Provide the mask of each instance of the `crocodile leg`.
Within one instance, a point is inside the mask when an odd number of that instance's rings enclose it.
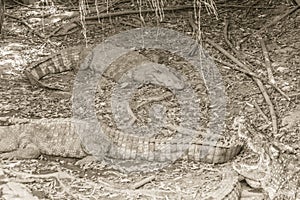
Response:
[[[98,161],[96,157],[94,156],[87,156],[79,160],[74,164],[76,165],[80,165],[78,166],[83,167],[85,168],[89,166],[97,161]]]
[[[31,143],[29,144],[27,144],[24,148],[20,148],[14,151],[9,152],[5,153],[3,153],[0,155],[0,159],[6,159],[10,160],[15,159],[29,159],[36,158],[40,156],[40,152],[39,148],[35,145]]]

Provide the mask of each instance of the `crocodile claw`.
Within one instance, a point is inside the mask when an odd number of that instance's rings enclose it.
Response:
[[[93,156],[88,156],[80,160],[79,160],[74,164],[77,165],[78,165],[82,168],[88,168],[97,161],[95,157]]]

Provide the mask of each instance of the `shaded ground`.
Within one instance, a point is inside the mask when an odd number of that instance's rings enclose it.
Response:
[[[4,34],[0,44],[0,78],[1,82],[0,91],[0,117],[9,116],[31,118],[48,118],[71,117],[71,93],[52,91],[34,87],[28,82],[22,72],[30,63],[38,60],[42,57],[63,48],[87,43],[91,44],[100,43],[106,38],[122,31],[140,27],[142,22],[138,15],[119,16],[101,20],[101,22],[90,21],[86,24],[87,40],[82,36],[81,28],[77,28],[73,33],[44,39],[39,38],[34,32],[45,35],[49,35],[59,26],[67,22],[67,18],[54,24],[55,20],[62,18],[66,10],[72,15],[72,9],[67,9],[63,3],[56,2],[57,6],[64,9],[55,10],[55,14],[49,15],[51,7],[43,7],[36,9],[10,4],[6,13],[22,18],[32,26],[34,31],[29,29],[11,18],[6,17],[3,30]],[[155,199],[187,199],[200,198],[201,193],[212,188],[214,184],[220,181],[222,173],[218,172],[224,165],[218,166],[190,162],[180,161],[165,169],[155,171],[156,179],[139,190],[129,189],[127,187],[144,178],[150,177],[153,173],[139,173],[125,174],[112,169],[109,165],[104,169],[99,164],[83,170],[76,166],[73,159],[55,158],[45,156],[35,161],[2,162],[2,168],[7,169],[13,166],[14,170],[19,171],[45,174],[58,171],[71,173],[74,179],[64,180],[64,185],[56,179],[38,179],[25,184],[41,199],[66,199],[84,197],[91,199]],[[286,94],[291,97],[291,102],[287,100],[270,86],[266,86],[269,95],[275,107],[278,121],[279,133],[285,134],[282,141],[295,147],[299,156],[299,125],[296,120],[289,130],[283,130],[283,125],[287,124],[300,117],[284,118],[300,104],[300,13],[299,9],[289,15],[261,33],[266,43],[276,84]],[[267,78],[267,69],[258,63],[265,63],[260,43],[252,34],[279,16],[283,15],[293,6],[291,2],[281,1],[270,1],[270,5],[265,1],[230,1],[230,6],[220,1],[217,5],[219,15],[217,19],[205,11],[201,12],[201,25],[204,38],[208,38],[219,44],[230,52],[232,52],[224,40],[225,17],[229,23],[228,32],[230,41],[236,46],[244,37],[251,36],[240,45],[242,50],[247,56],[246,63],[252,71],[261,76]],[[271,134],[272,130],[271,119],[268,106],[254,81],[248,76],[216,62],[224,82],[227,96],[226,136],[232,135],[231,125],[235,116],[240,115],[246,116],[254,127],[264,134]],[[173,29],[195,37],[193,30],[189,22],[191,9],[184,9],[180,11],[166,12],[164,20],[157,25],[154,13],[144,14],[145,26],[158,26]],[[183,60],[167,52],[151,51],[144,51],[144,55],[155,61],[169,65],[183,73],[189,66]],[[140,88],[131,103],[134,113],[138,118],[140,123],[147,121],[147,106],[138,109],[137,105],[144,96],[162,92],[162,88],[147,86]],[[198,88],[194,88],[199,96],[199,106],[203,114],[202,124],[208,125],[207,112],[210,108],[206,98],[207,94],[203,81],[199,79]],[[72,88],[73,81],[75,76],[74,72],[68,72],[44,78],[44,82],[61,85],[66,88]],[[214,58],[225,61],[230,62],[223,54],[204,42],[203,46]],[[135,10],[131,1],[125,1],[115,5],[109,11]],[[99,111],[110,123],[111,117],[109,110],[104,105]],[[105,93],[97,99],[99,107],[109,100]],[[268,121],[257,111],[257,106],[266,114]],[[167,102],[176,105],[176,100],[165,99],[160,102]],[[178,115],[176,110],[171,115],[176,123]],[[191,79],[198,77],[195,72],[189,72]],[[165,6],[180,5],[173,1]],[[105,86],[109,91],[111,82]],[[181,65],[186,67],[180,70]]]

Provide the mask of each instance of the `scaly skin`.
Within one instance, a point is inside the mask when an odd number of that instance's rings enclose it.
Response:
[[[105,156],[117,159],[127,159],[151,161],[173,161],[177,159],[186,159],[210,163],[223,163],[227,162],[240,152],[243,145],[242,143],[233,143],[228,146],[223,146],[220,141],[215,145],[208,143],[195,139],[190,143],[169,142],[165,140],[133,136],[111,128],[104,124],[102,129],[109,138],[112,143],[107,150]],[[11,152],[1,155],[5,158],[31,158],[44,154],[68,157],[84,158],[91,157],[83,147],[79,137],[76,133],[74,126],[70,119],[53,119],[49,120],[31,120],[28,124],[16,125],[9,128],[4,128],[0,133],[5,132],[11,132],[18,133],[15,135],[6,135],[6,143],[12,144],[9,150]],[[53,89],[39,81],[46,75],[76,69],[85,56],[90,52],[91,48],[77,47],[67,49],[63,50],[47,58],[32,65],[29,70],[25,70],[25,74],[32,84],[38,85],[46,88]],[[207,194],[205,199],[236,200],[240,198],[241,187],[236,173],[228,169],[218,190]],[[121,67],[117,67],[118,71],[114,71],[107,77],[115,82],[129,69],[140,64],[150,62],[144,56],[132,54],[131,57],[136,58],[128,61],[124,58],[120,63],[128,63]],[[160,76],[160,72],[153,71],[147,71],[151,77],[156,77],[153,80],[166,86],[176,86],[175,89],[183,89],[184,85],[176,77],[172,77],[172,72],[167,76]],[[131,76],[139,81],[139,74],[134,74]],[[1,149],[3,144],[0,139],[0,152],[8,149]],[[14,127],[18,130],[26,130],[25,132],[19,131],[14,132]],[[34,133],[38,128],[39,134]]]
[[[70,119],[41,119],[39,120],[29,120],[28,123],[0,127],[0,146],[1,158],[7,159],[14,158],[21,159],[36,158],[41,154],[53,155],[58,156],[80,158],[86,159],[92,156],[83,148],[80,137],[77,135],[74,124]],[[104,125],[103,130],[115,145],[111,145],[106,156],[118,159],[137,159],[151,161],[166,161],[172,159],[176,156],[180,155],[183,143],[179,144],[169,144],[158,139],[151,139],[129,135],[112,129]],[[202,149],[203,145],[207,146],[209,144],[203,144],[199,141],[194,141],[187,150],[186,154],[181,158],[211,163],[222,163],[226,162],[235,156],[242,149],[242,144],[234,144],[228,147],[218,146],[211,146],[207,156],[201,158]],[[236,200],[240,198],[241,187],[238,181],[238,176],[233,170],[227,169],[219,188],[215,191],[208,193],[205,199]],[[161,145],[169,146],[171,151],[164,152],[158,150]]]
[[[106,156],[118,159],[137,159],[149,161],[163,161],[174,160],[175,156],[180,158],[209,163],[225,163],[231,159],[241,151],[242,144],[238,143],[227,146],[221,146],[220,144],[212,145],[208,143],[205,144],[198,140],[194,140],[189,144],[172,142],[167,142],[161,139],[157,139],[133,136],[111,128],[105,125],[103,125],[102,129],[114,145],[110,145]],[[40,153],[36,153],[36,158],[39,154],[56,155],[56,156],[82,158],[88,155],[82,146],[80,138],[77,134],[74,123],[71,119],[65,118],[67,119],[50,119],[30,120],[29,123],[13,125],[11,126],[1,126],[0,129],[1,138],[0,143],[0,152],[4,152],[16,150],[15,157],[20,158],[25,154],[26,148],[29,144],[36,146]],[[208,154],[204,156],[205,151],[204,147],[208,148]],[[22,154],[17,150],[22,148]],[[30,155],[24,158],[30,158]],[[185,147],[186,151],[182,151]]]
[[[241,191],[241,185],[238,179],[238,174],[235,172],[230,168],[226,168],[224,174],[223,180],[221,182],[218,186],[218,189],[208,193],[204,198],[204,200],[236,200],[240,199]]]
[[[268,199],[275,199],[281,196],[285,197],[280,199],[296,199],[295,195],[297,192],[296,186],[292,184],[288,188],[288,193],[283,187],[288,185],[289,179],[292,179],[287,172],[286,166],[288,161],[283,159],[281,155],[281,151],[293,152],[293,149],[289,146],[268,140],[269,138],[263,140],[260,138],[267,137],[256,132],[249,127],[241,123],[238,131],[238,135],[247,141],[247,144],[250,150],[259,155],[259,159],[257,163],[253,165],[249,165],[244,163],[233,163],[233,169],[240,175],[245,179],[249,186],[253,188],[261,188],[266,194]]]
[[[25,76],[27,77],[32,85],[35,85],[43,87],[50,89],[56,89],[49,86],[48,86],[40,81],[42,78],[50,74],[58,73],[66,71],[74,70],[78,69],[81,62],[88,54],[91,50],[92,47],[78,46],[74,47],[68,48],[62,50],[47,57],[37,62],[35,62],[24,71]]]
[[[159,64],[152,63],[149,59],[135,51],[133,51],[122,56],[114,62],[111,65],[118,64],[117,70],[113,70],[110,75],[108,72],[109,79],[116,82],[121,78],[121,76],[131,69],[138,66],[142,69],[144,64],[147,70],[136,70],[130,73],[133,80],[140,82],[148,81],[155,84],[162,84],[166,87],[181,90],[184,88],[184,82],[176,77],[172,72],[171,74],[166,66],[160,65],[160,69],[158,69],[154,66],[159,65]],[[40,61],[34,63],[25,70],[24,73],[29,80],[32,85],[34,85],[49,89],[54,89],[61,90],[44,84],[41,80],[42,78],[48,75],[72,70],[77,71],[80,65],[84,60],[89,53],[93,56],[92,50],[92,46],[88,47],[80,46],[76,46],[78,47],[73,47],[62,50]]]

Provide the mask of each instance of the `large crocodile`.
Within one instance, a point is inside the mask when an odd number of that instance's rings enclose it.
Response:
[[[22,123],[0,127],[0,150],[2,159],[9,159],[13,158],[20,159],[36,158],[41,154],[60,156],[65,157],[82,158],[82,161],[92,156],[87,151],[82,144],[81,139],[76,132],[75,123],[72,119],[66,118],[61,119],[41,119],[29,120]],[[179,158],[210,163],[223,163],[228,161],[240,152],[242,145],[241,143],[234,143],[229,146],[223,146],[219,144],[210,147],[207,155],[200,156],[205,153],[202,148],[210,145],[194,139],[189,145],[186,151],[182,154],[182,146],[187,147],[184,143],[167,143],[161,139],[157,139],[142,137],[138,137],[121,132],[104,125],[103,129],[105,133],[115,145],[112,145],[108,148],[105,156],[109,158],[122,159],[139,159],[147,161],[165,161],[174,158],[174,156],[182,155]],[[237,174],[233,170],[228,170],[225,174],[218,190],[207,194],[205,199],[218,199],[223,200],[227,199],[234,200],[238,200],[240,196],[240,185],[237,178]],[[165,149],[170,149],[170,151],[161,151],[161,146]]]
[[[27,122],[8,126],[0,126],[0,152],[12,151],[7,154],[2,154],[2,157],[29,158],[35,158],[42,154],[53,155],[67,157],[83,158],[89,155],[83,147],[81,142],[81,138],[76,131],[75,122],[68,118],[58,118],[56,119],[34,119]],[[182,153],[181,158],[209,163],[224,163],[230,160],[240,152],[243,144],[238,142],[227,146],[222,145],[222,142],[213,145],[209,143],[205,143],[198,139],[193,139],[190,143],[178,142],[169,142],[160,138],[160,139],[137,136],[127,134],[103,124],[102,129],[114,145],[112,145],[107,149],[106,156],[118,159],[139,159],[149,161],[167,161],[172,159]],[[181,152],[185,147],[187,151]],[[203,147],[208,147],[208,152],[204,150],[207,149]]]

